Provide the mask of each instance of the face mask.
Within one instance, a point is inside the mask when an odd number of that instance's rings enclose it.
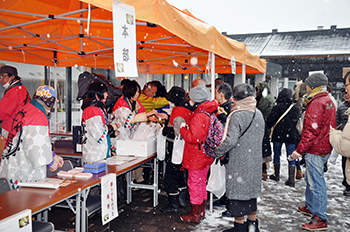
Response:
[[[3,86],[6,90],[8,88],[10,84],[9,83],[9,82],[3,85]]]

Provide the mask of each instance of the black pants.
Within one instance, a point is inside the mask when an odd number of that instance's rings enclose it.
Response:
[[[342,156],[342,162],[343,178],[343,183],[342,181],[343,186],[345,186],[348,191],[350,188],[350,186],[347,182],[345,174],[345,168],[346,160],[349,158]]]
[[[165,189],[168,194],[171,193],[175,193],[179,192],[179,188],[182,188],[187,186],[185,181],[184,178],[184,169],[181,169],[182,165],[181,164],[177,165],[173,164],[171,161],[172,154],[173,148],[173,142],[166,140],[166,155],[165,160],[166,164],[166,168],[164,181]]]

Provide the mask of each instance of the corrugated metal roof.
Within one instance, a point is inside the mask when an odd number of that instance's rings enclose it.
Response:
[[[243,34],[237,35],[226,35],[233,39],[246,44],[249,52],[253,54],[258,55],[262,58],[295,57],[326,56],[350,56],[350,28],[344,28],[340,29],[334,28],[326,30],[300,31],[290,32],[278,32],[274,31],[270,33]]]

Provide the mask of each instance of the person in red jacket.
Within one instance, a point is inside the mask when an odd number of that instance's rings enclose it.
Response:
[[[206,113],[199,111],[205,111],[211,114],[218,108],[218,103],[216,100],[208,101],[209,95],[205,85],[198,85],[190,90],[189,96],[190,98],[190,104],[193,105],[193,110],[194,114],[190,120],[188,128],[181,126],[180,133],[185,142],[182,166],[188,170],[188,184],[190,197],[190,201],[192,205],[192,211],[187,215],[181,216],[181,220],[189,222],[199,222],[201,218],[204,218],[207,195],[206,184],[209,167],[213,162],[213,158],[207,156],[204,152],[202,145],[206,139],[210,123],[210,119]]]
[[[332,149],[329,139],[329,134],[330,128],[334,128],[336,124],[336,108],[327,91],[328,78],[323,73],[314,73],[308,77],[305,81],[307,85],[307,91],[308,95],[305,99],[304,104],[307,108],[306,109],[301,139],[295,151],[292,153],[291,158],[294,159],[300,158],[303,153],[305,153],[306,170],[305,181],[306,181],[305,202],[305,206],[299,206],[298,209],[301,213],[312,216],[312,222],[302,225],[302,228],[311,231],[328,229],[326,213],[327,209],[327,190],[324,175],[324,165],[330,156]]]
[[[5,89],[4,95],[0,102],[0,121],[2,121],[2,135],[6,138],[11,129],[12,120],[13,120],[17,112],[26,104],[31,100],[30,96],[25,86],[21,83],[21,79],[18,75],[17,70],[15,67],[5,65],[0,68],[0,81]]]

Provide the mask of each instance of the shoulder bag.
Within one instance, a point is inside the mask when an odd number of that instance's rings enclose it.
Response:
[[[225,155],[221,157],[220,162],[221,165],[226,164],[229,162],[229,156],[227,152]],[[255,110],[251,121],[247,128],[245,130],[238,138],[240,138],[245,134],[252,124],[253,121],[255,117],[256,111],[257,110]]]
[[[289,107],[278,120],[275,124],[271,129],[270,138],[271,140],[273,133],[274,129],[276,126],[285,116],[292,108],[295,104],[291,104]]]

